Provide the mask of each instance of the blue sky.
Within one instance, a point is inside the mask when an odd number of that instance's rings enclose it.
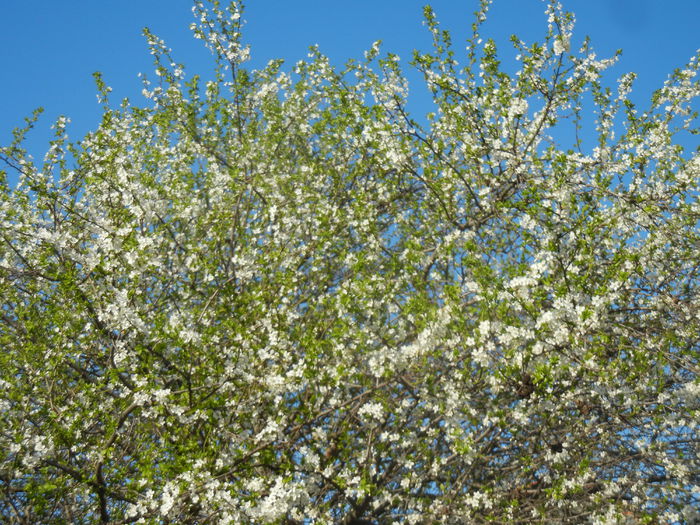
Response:
[[[0,10],[5,21],[0,37],[2,68],[0,87],[0,144],[8,144],[13,129],[39,105],[47,110],[26,146],[39,160],[44,154],[51,124],[61,113],[72,119],[68,134],[75,140],[97,126],[101,114],[91,73],[99,70],[113,90],[113,101],[128,97],[136,105],[144,104],[138,72],[150,73],[152,62],[140,30],[146,25],[172,48],[176,59],[186,65],[190,73],[207,73],[210,69],[209,55],[200,42],[193,39],[188,27],[192,19],[190,0],[70,0],[62,3],[54,0],[6,1]],[[261,67],[271,58],[284,57],[290,65],[305,56],[309,45],[317,44],[338,66],[350,57],[359,57],[376,39],[383,39],[383,50],[398,53],[406,67],[413,48],[429,49],[429,37],[422,25],[422,0],[358,0],[339,2],[328,0],[248,0],[246,10],[245,40],[252,45],[252,67]],[[589,34],[599,56],[609,56],[621,47],[624,52],[620,63],[612,72],[615,76],[634,70],[639,76],[632,100],[644,106],[652,91],[659,87],[673,69],[684,65],[700,46],[696,21],[700,20],[700,0],[565,0],[563,5],[577,15],[574,44]],[[502,43],[501,51],[511,53],[506,40],[513,32],[526,41],[541,40],[547,27],[542,0],[495,0],[484,33]],[[443,27],[451,30],[458,50],[469,29],[478,0],[436,0],[431,3]],[[412,108],[421,114],[430,110],[418,98]]]

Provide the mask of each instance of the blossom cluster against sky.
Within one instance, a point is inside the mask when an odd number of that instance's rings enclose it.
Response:
[[[91,73],[101,71],[107,84],[113,87],[114,102],[128,96],[135,105],[145,104],[137,74],[151,72],[151,62],[141,30],[146,25],[173,49],[175,59],[188,67],[188,72],[205,74],[211,69],[207,50],[192,38],[188,27],[192,19],[190,0],[105,1],[75,0],[68,2],[38,0],[31,2],[9,2],[1,9],[6,24],[0,35],[3,70],[0,85],[0,144],[7,145],[13,128],[20,125],[35,107],[42,106],[47,110],[26,145],[39,161],[50,137],[49,125],[61,114],[70,117],[69,135],[76,140],[98,125],[101,113]],[[305,56],[309,45],[318,44],[337,66],[352,57],[357,58],[377,39],[383,39],[383,50],[398,53],[406,67],[413,48],[429,48],[429,33],[421,27],[423,0],[359,0],[352,2],[322,2],[318,0],[250,0],[247,6],[245,40],[252,45],[252,67],[260,67],[273,58],[283,57],[292,64]],[[650,0],[566,0],[563,6],[577,14],[574,45],[588,34],[601,57],[612,55],[617,48],[625,50],[622,59],[613,72],[617,76],[629,70],[639,73],[632,100],[643,104],[674,68],[684,65],[700,45],[696,23],[700,16],[700,3],[696,0],[657,2]],[[506,56],[512,56],[507,39],[513,32],[527,42],[542,38],[547,27],[542,0],[494,0],[485,34],[496,38]],[[453,32],[455,46],[459,50],[471,23],[477,0],[436,0],[431,3],[444,27]],[[417,75],[408,77],[414,82],[413,110],[422,114],[430,110],[426,94],[421,95]]]

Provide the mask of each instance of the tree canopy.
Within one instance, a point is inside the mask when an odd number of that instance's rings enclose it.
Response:
[[[96,75],[104,115],[97,130],[72,143],[66,135],[67,118],[60,118],[44,163],[35,163],[21,147],[38,111],[0,152],[4,167],[0,189],[0,521],[19,524],[392,523],[670,523],[694,519],[700,506],[699,412],[700,286],[700,156],[683,145],[697,134],[698,57],[673,73],[643,109],[629,101],[634,74],[609,83],[603,72],[616,58],[598,59],[588,41],[573,45],[573,16],[553,1],[546,5],[541,43],[511,42],[520,68],[513,74],[500,64],[495,42],[481,35],[489,1],[481,1],[466,47],[453,45],[430,8],[424,10],[433,50],[415,52],[411,65],[422,73],[434,103],[426,119],[410,115],[407,83],[398,59],[375,44],[359,59],[337,68],[317,48],[287,71],[279,60],[259,70],[247,67],[240,4],[195,1],[192,31],[211,50],[215,65],[208,81],[186,73],[163,42],[146,30],[156,75],[143,81],[148,107],[110,103],[108,86]],[[20,175],[15,189],[6,182],[7,169]]]

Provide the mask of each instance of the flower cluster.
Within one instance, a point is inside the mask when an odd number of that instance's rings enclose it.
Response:
[[[697,58],[675,73],[640,113],[628,98],[634,76],[625,75],[612,90],[602,75],[613,59],[599,60],[587,42],[575,52],[572,15],[549,1],[545,43],[513,42],[520,70],[512,76],[501,69],[495,42],[479,35],[489,2],[482,0],[464,56],[457,53],[429,7],[424,14],[435,47],[412,58],[432,94],[434,109],[425,125],[412,118],[407,106],[408,86],[396,55],[382,55],[378,42],[359,60],[337,70],[316,47],[288,72],[275,60],[260,70],[244,69],[250,50],[241,42],[242,5],[195,0],[193,32],[213,53],[215,76],[205,85],[187,77],[163,41],[147,32],[156,63],[157,86],[143,79],[149,107],[109,106],[109,88],[96,77],[105,114],[99,129],[70,144],[63,118],[41,167],[25,156],[20,144],[37,115],[0,152],[0,160],[20,174],[19,185],[0,191],[0,521],[11,523],[612,523],[689,521],[700,504],[700,315],[700,159],[684,149],[678,134],[697,130],[693,108],[700,93]],[[569,144],[561,126],[581,127],[589,114],[593,140]]]

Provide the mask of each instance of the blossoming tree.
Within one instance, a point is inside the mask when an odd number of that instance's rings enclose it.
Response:
[[[699,417],[700,156],[680,146],[695,132],[698,57],[674,73],[639,112],[628,98],[633,74],[607,88],[600,75],[614,60],[597,59],[587,41],[577,50],[571,41],[573,17],[551,2],[544,42],[530,45],[512,38],[520,68],[513,76],[500,67],[495,43],[479,36],[489,2],[481,4],[465,52],[456,52],[429,7],[424,12],[435,47],[412,58],[433,96],[434,111],[419,122],[407,110],[407,85],[397,58],[374,45],[362,59],[337,70],[317,49],[287,73],[276,60],[260,71],[246,68],[239,6],[195,1],[193,33],[211,49],[216,65],[210,82],[187,76],[160,39],[146,32],[156,64],[156,81],[143,84],[149,107],[109,104],[109,88],[96,77],[104,112],[100,127],[75,144],[68,140],[62,118],[43,164],[34,164],[21,147],[36,114],[1,153],[6,168],[20,175],[16,189],[3,178],[0,199],[0,518],[7,523],[279,523],[496,523],[671,522],[689,518],[700,504]]]

